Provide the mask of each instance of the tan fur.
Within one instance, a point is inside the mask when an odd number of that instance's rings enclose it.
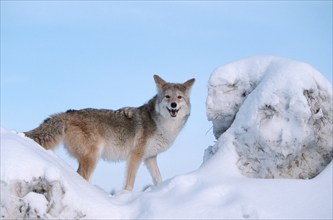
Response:
[[[95,109],[70,110],[66,112],[54,115],[44,121],[40,126],[33,130],[25,132],[26,136],[30,137],[46,149],[51,149],[63,142],[69,153],[78,160],[79,164],[78,173],[87,180],[89,180],[100,158],[116,161],[123,160],[127,160],[127,176],[125,184],[125,190],[132,190],[134,185],[136,175],[139,165],[144,161],[153,178],[154,184],[160,183],[162,179],[156,160],[157,155],[170,147],[178,134],[185,124],[190,113],[190,104],[189,95],[191,88],[195,81],[194,79],[189,80],[183,84],[175,83],[168,83],[155,74],[154,79],[157,86],[158,94],[142,106],[137,108],[131,107],[126,107],[115,111],[111,110]]]

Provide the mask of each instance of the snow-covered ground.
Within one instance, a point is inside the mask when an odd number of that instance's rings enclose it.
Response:
[[[124,219],[270,219],[332,219],[332,175],[333,171],[332,160],[332,85],[315,70],[308,65],[284,59],[272,57],[254,57],[226,65],[214,71],[209,81],[209,90],[207,100],[207,111],[208,119],[213,121],[215,135],[218,139],[215,145],[207,148],[202,166],[193,172],[166,180],[158,186],[149,188],[144,192],[119,192],[115,195],[110,195],[98,187],[83,180],[74,170],[51,151],[47,151],[20,133],[1,129],[1,218],[49,218]],[[320,173],[312,179],[290,179],[302,177],[313,177],[299,174],[313,173],[313,169]],[[289,179],[269,179],[249,178],[244,175],[267,177],[289,177]],[[295,166],[297,159],[299,164],[309,162],[308,166]],[[304,161],[299,160],[298,155],[304,156]]]

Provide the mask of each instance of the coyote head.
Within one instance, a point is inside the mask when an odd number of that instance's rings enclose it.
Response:
[[[169,83],[167,82],[157,75],[154,75],[154,79],[156,84],[158,93],[157,94],[157,100],[158,102],[156,106],[156,111],[160,113],[164,118],[169,118],[184,117],[190,115],[190,92],[195,80],[194,78],[189,80],[184,83]]]

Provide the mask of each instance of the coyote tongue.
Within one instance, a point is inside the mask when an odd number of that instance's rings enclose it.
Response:
[[[180,109],[171,109],[167,108],[169,112],[171,117],[176,117],[179,110]]]

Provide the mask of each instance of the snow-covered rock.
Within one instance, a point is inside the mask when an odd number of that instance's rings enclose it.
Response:
[[[313,178],[325,168],[333,158],[333,142],[332,137],[333,131],[332,86],[319,72],[309,65],[304,63],[271,56],[252,57],[234,62],[217,68],[212,74],[209,81],[207,103],[206,101],[208,119],[213,122],[214,137],[222,139],[226,132],[234,136],[233,144],[239,156],[237,163],[238,167],[244,175],[251,177],[272,178]],[[218,150],[216,146],[205,151],[208,156]]]

